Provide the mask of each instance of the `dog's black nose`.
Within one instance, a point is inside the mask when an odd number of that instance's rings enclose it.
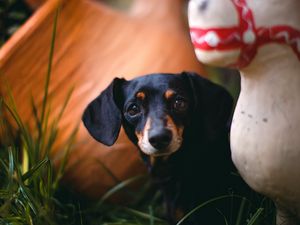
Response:
[[[149,131],[149,141],[151,145],[155,148],[159,150],[161,150],[165,148],[170,144],[172,137],[172,133],[170,130],[166,129],[156,130],[154,129]]]

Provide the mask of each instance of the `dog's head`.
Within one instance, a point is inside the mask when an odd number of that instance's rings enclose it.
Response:
[[[115,78],[109,86],[94,100],[87,107],[83,115],[83,121],[90,134],[98,141],[106,145],[112,145],[116,141],[122,124],[131,141],[137,145],[146,155],[157,156],[168,155],[176,151],[182,146],[185,129],[195,129],[194,132],[198,133],[207,133],[209,137],[217,136],[219,131],[225,128],[232,108],[232,100],[229,94],[221,87],[195,74],[184,72],[181,74],[153,74],[144,76],[128,81],[124,79]],[[198,122],[192,120],[200,116],[202,123],[201,128],[197,127]],[[205,129],[205,131],[200,132],[200,129]]]

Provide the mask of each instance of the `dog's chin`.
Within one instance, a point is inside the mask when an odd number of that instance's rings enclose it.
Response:
[[[174,150],[176,151],[168,152],[162,152],[150,154],[150,156],[155,157],[162,157],[169,156],[178,150]]]
[[[178,151],[181,146],[182,145],[174,146],[170,145],[165,149],[157,149],[151,146],[147,146],[139,145],[140,150],[145,154],[152,157],[164,157],[169,156],[173,154]]]

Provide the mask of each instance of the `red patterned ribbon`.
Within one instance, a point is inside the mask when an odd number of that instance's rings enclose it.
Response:
[[[256,55],[258,47],[271,42],[290,45],[300,61],[300,31],[289,26],[281,25],[270,27],[260,27],[256,28],[252,11],[248,6],[246,0],[232,0],[233,3],[238,13],[239,21],[239,25],[235,27],[202,29],[190,27],[191,38],[195,48],[208,51],[213,50],[229,50],[240,49],[241,52],[238,61],[233,65],[229,65],[232,67],[242,68],[248,65]]]

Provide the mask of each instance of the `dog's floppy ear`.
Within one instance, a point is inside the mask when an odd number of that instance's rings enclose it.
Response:
[[[187,77],[191,87],[193,94],[194,98],[195,110],[196,116],[202,116],[204,120],[202,120],[205,130],[208,135],[208,137],[213,139],[219,136],[219,134],[223,133],[225,129],[228,129],[229,121],[231,116],[233,104],[233,100],[229,92],[219,85],[215,84],[208,80],[195,73],[183,72],[182,75]]]
[[[95,99],[89,104],[83,113],[82,120],[85,126],[93,138],[102,143],[106,145],[110,146],[114,144],[118,136],[121,126],[122,121],[122,117],[121,112],[117,105],[120,103],[116,102],[121,100],[116,95],[120,95],[121,89],[121,85],[126,79],[115,78],[107,88]]]

